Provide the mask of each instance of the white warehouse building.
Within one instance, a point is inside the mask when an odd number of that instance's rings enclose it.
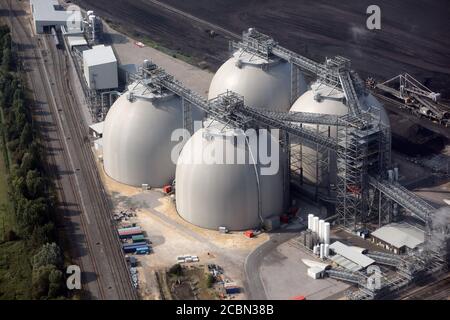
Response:
[[[33,18],[33,27],[35,32],[39,34],[40,33],[50,32],[52,27],[57,28],[63,26],[70,30],[71,29],[81,29],[83,22],[82,16],[79,10],[74,11],[70,10],[66,11],[58,2],[57,0],[30,0],[30,6]]]
[[[113,89],[118,87],[118,63],[114,53],[110,46],[99,45],[92,48],[92,49],[83,51],[83,66],[85,79],[89,89],[96,90]]]

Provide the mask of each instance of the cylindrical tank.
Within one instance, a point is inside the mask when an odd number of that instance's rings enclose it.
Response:
[[[318,233],[320,241],[323,242],[324,236],[324,225],[325,221],[322,219],[320,219],[319,222],[319,229]]]
[[[318,184],[323,187],[327,187],[331,184],[335,184],[337,167],[336,160],[336,154],[331,151],[324,151],[319,147],[308,142],[301,142],[298,140],[292,140],[291,153],[301,160],[303,172],[304,182],[312,184]],[[343,92],[323,84],[317,82],[311,85],[311,89],[298,98],[292,107],[290,111],[295,112],[302,112],[326,114],[342,116],[348,113],[348,107],[344,104],[345,98]],[[390,126],[388,115],[382,105],[370,94],[366,96],[360,97],[361,105],[366,110],[372,106],[376,108],[371,109],[384,125]],[[338,129],[334,126],[313,125],[309,125],[304,125],[304,127],[329,137],[336,138]],[[326,160],[328,156],[328,152],[330,152],[330,160],[328,165]],[[293,169],[298,170],[298,165]]]
[[[323,259],[324,259],[324,252],[325,254],[324,248],[324,244],[320,244],[320,258]]]
[[[228,90],[232,91],[244,97],[245,104],[250,107],[267,109],[281,111],[288,111],[291,103],[291,68],[290,64],[277,58],[268,61],[238,49],[233,56],[220,67],[213,78],[209,90],[209,99],[214,98]],[[300,73],[298,83],[298,94],[303,94],[307,89],[306,83],[302,74]]]
[[[399,179],[399,169],[400,168],[396,167],[394,169],[394,181],[398,181]]]
[[[330,244],[330,224],[329,222],[325,222],[324,227],[324,240],[323,240],[325,244]]]
[[[161,187],[170,183],[174,180],[176,164],[172,159],[172,151],[179,141],[171,141],[172,134],[176,129],[183,128],[183,116],[181,99],[173,94],[152,92],[144,85],[136,83],[129,86],[129,90],[118,98],[107,114],[104,125],[103,142],[103,157],[105,173],[113,179],[125,184],[138,187],[147,184],[151,187]],[[197,109],[193,113],[193,119],[201,120],[201,113]]]
[[[329,257],[329,244],[325,244],[324,247],[324,255],[325,257]]]
[[[313,253],[316,255],[318,255],[320,250],[320,246],[319,245],[315,245],[313,248]]]
[[[316,217],[316,215],[313,219],[313,231],[316,233],[318,233],[319,229],[319,217]]]
[[[262,141],[263,136],[240,130],[224,130],[213,128],[206,128],[197,131],[184,147],[179,157],[176,172],[176,206],[181,217],[195,225],[206,228],[213,229],[223,226],[231,230],[243,230],[258,227],[266,217],[281,214],[283,210],[283,190],[284,179],[281,156],[273,158],[273,171],[264,172],[253,148],[249,146],[248,141]],[[269,133],[265,138],[269,145],[269,150],[276,151],[271,147],[279,144]],[[280,166],[276,168],[278,159]]]
[[[308,214],[308,229],[311,230],[312,230],[313,225],[313,221],[314,215],[312,214]]]

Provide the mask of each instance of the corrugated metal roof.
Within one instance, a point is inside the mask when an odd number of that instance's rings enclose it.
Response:
[[[95,46],[90,50],[83,51],[83,59],[85,64],[89,66],[93,66],[98,65],[115,62],[117,62],[115,55],[111,46],[97,45],[99,46]]]
[[[425,240],[425,235],[423,231],[407,223],[392,223],[378,229],[372,233],[372,237],[373,236],[397,248],[405,246],[412,249],[423,243]]]
[[[375,262],[374,260],[360,253],[356,250],[338,241],[337,241],[332,244],[331,244],[329,248],[335,252],[335,253],[340,255],[347,259],[363,268],[367,267]]]
[[[351,261],[338,254],[337,254],[331,257],[331,259],[332,261],[346,269],[350,271],[355,272],[360,270],[363,269],[362,267],[355,263],[354,263]]]
[[[83,36],[68,36],[67,39],[68,43],[70,47],[79,46],[84,46],[88,45],[87,41],[86,40]]]
[[[33,16],[36,21],[44,21],[66,23],[69,17],[75,17],[78,22],[82,20],[80,12],[75,13],[78,15],[74,16],[72,11],[65,11],[59,4],[57,0],[30,0],[30,2],[33,7]]]
[[[101,122],[100,122],[90,125],[89,128],[93,130],[95,132],[99,134],[103,134],[104,125],[104,121]]]

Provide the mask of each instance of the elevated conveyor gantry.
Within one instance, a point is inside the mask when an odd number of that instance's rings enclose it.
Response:
[[[313,74],[320,82],[335,88],[341,89],[344,93],[351,114],[357,115],[361,113],[362,108],[357,95],[361,94],[359,87],[355,87],[354,81],[350,67],[350,60],[341,56],[337,56],[333,58],[327,59],[325,63],[319,63],[296,53],[281,46],[271,37],[260,32],[253,28],[243,32],[242,41],[238,42],[231,42],[231,48],[245,51],[258,56],[269,61],[272,57],[277,57],[292,64],[292,68],[297,68],[303,71]],[[293,80],[292,86],[297,85]],[[296,89],[292,91],[298,92]]]
[[[151,64],[142,70],[152,86],[166,89],[181,97],[185,101],[199,108],[215,119],[230,126],[243,129],[254,128],[274,128],[279,129],[309,142],[315,143],[330,150],[336,151],[338,164],[338,180],[337,211],[344,226],[354,230],[359,222],[363,222],[368,206],[367,194],[370,186],[387,194],[397,203],[418,217],[422,216],[424,211],[426,215],[435,208],[424,205],[422,200],[406,190],[375,178],[382,176],[387,165],[383,148],[378,146],[383,139],[385,134],[380,123],[370,113],[364,112],[342,116],[335,116],[298,112],[286,113],[257,109],[245,106],[243,97],[231,92],[227,92],[212,100],[208,101],[179,82],[156,65]],[[338,139],[325,136],[302,126],[303,123],[315,124],[334,125],[338,127]]]

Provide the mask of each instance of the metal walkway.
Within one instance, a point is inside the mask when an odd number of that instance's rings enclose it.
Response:
[[[427,223],[430,216],[436,209],[425,201],[420,198],[410,191],[403,187],[397,183],[391,183],[385,180],[378,180],[372,176],[370,179],[370,184],[375,188],[379,190],[387,197],[395,202],[421,220]]]
[[[372,187],[379,190],[387,197],[426,222],[434,208],[401,186],[374,178],[379,176],[383,177],[390,158],[385,135],[385,129],[376,116],[361,110],[359,95],[363,93],[363,87],[357,74],[350,70],[350,61],[342,57],[328,58],[324,64],[318,63],[280,46],[274,39],[253,29],[243,33],[242,42],[232,43],[232,47],[247,51],[267,60],[279,58],[291,63],[296,67],[314,74],[318,80],[344,92],[351,112],[344,116],[337,116],[295,112],[279,112],[257,109],[245,106],[243,97],[229,91],[208,102],[196,93],[188,89],[162,69],[151,63],[143,71],[152,86],[166,89],[181,97],[186,106],[186,102],[201,109],[213,118],[231,127],[245,129],[272,128],[277,129],[336,153],[338,162],[338,184],[337,209],[348,225],[354,227],[365,218],[364,212],[368,210],[368,189]],[[338,127],[338,138],[329,137],[302,124],[311,124]],[[184,125],[190,127],[189,122]]]

